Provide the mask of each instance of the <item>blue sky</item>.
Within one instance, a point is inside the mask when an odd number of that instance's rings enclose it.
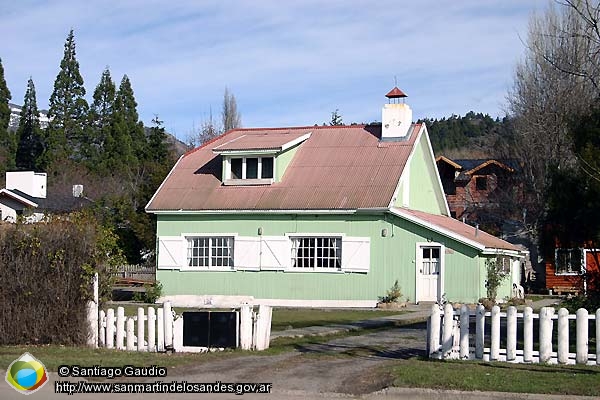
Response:
[[[0,53],[13,103],[21,104],[29,75],[35,80],[39,108],[46,108],[63,54],[63,44],[70,28],[74,28],[78,59],[89,101],[104,68],[108,66],[117,84],[126,73],[132,82],[141,118],[147,125],[157,113],[167,129],[183,139],[207,119],[211,108],[214,117],[219,118],[224,90],[226,86],[236,96],[244,127],[305,126],[329,121],[333,110],[338,109],[345,123],[379,121],[385,93],[394,86],[394,78],[405,93],[416,118],[463,114],[471,110],[502,117],[507,91],[511,84],[515,63],[523,54],[529,16],[533,10],[543,11],[549,0],[385,0],[375,1],[331,0],[280,1],[268,0],[240,1],[218,0],[169,2],[148,0],[64,1],[0,0]]]

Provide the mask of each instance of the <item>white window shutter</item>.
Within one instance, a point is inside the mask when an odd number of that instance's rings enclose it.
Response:
[[[291,242],[289,237],[283,236],[262,236],[261,251],[260,266],[262,270],[284,270],[289,267],[291,258]]]
[[[259,262],[260,250],[260,239],[257,237],[250,237],[236,236],[234,240],[234,265],[236,269],[243,270],[259,270],[260,268]]]
[[[158,239],[158,246],[157,267],[160,269],[176,269],[184,267],[186,263],[187,242],[182,236],[160,236]]]
[[[370,237],[342,237],[342,270],[350,272],[359,272],[368,273],[370,266]]]

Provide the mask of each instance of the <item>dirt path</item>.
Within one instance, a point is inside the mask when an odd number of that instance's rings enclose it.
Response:
[[[193,367],[187,367],[169,371],[169,378],[184,379],[190,382],[209,382],[213,381],[232,382],[272,382],[275,392],[302,392],[308,394],[331,392],[356,395],[369,393],[391,386],[392,377],[381,371],[382,367],[396,359],[424,355],[426,332],[424,324],[417,324],[368,334],[337,339],[321,344],[314,344],[300,347],[295,351],[273,356],[246,356],[213,361]]]

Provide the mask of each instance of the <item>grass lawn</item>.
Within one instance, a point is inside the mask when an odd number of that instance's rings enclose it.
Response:
[[[554,365],[493,363],[485,362],[429,360],[415,357],[407,359],[396,360],[381,367],[380,373],[392,375],[393,385],[399,387],[418,387],[436,389],[475,391],[489,391],[593,396],[600,394],[600,366],[562,366]],[[305,345],[326,342],[334,338],[359,335],[376,331],[385,328],[369,329],[323,337],[283,338],[273,341],[270,349],[260,353],[236,350],[204,354],[167,354],[128,352],[112,350],[57,346],[10,346],[0,347],[0,369],[5,369],[13,361],[26,351],[40,359],[50,371],[56,371],[59,365],[66,364],[113,366],[121,366],[125,365],[174,367],[197,364],[227,357],[240,357],[259,354],[267,357],[296,349]],[[345,352],[338,357],[355,357],[359,360],[369,354]],[[328,353],[326,357],[336,357],[333,353]]]
[[[571,365],[567,366],[528,364],[513,364],[497,362],[491,363],[464,361],[449,361],[414,359],[400,360],[390,369],[394,379],[394,386],[473,391],[491,391],[529,393],[596,396],[600,393],[600,366],[579,366]]]
[[[272,331],[278,331],[295,328],[301,328],[311,326],[319,326],[337,324],[344,324],[364,320],[400,314],[406,312],[401,310],[392,311],[377,309],[367,310],[337,309],[318,309],[296,308],[274,308],[272,319]],[[136,316],[138,307],[143,307],[146,313],[147,307],[153,305],[146,304],[132,304],[120,303],[105,305],[102,309],[115,308],[115,314],[117,306],[124,306],[124,311],[126,316]],[[198,311],[198,309],[186,308],[174,308],[177,313],[181,313],[185,311]],[[218,311],[214,309],[203,309],[205,310]]]

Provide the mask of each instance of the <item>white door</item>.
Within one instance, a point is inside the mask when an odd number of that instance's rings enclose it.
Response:
[[[416,279],[417,301],[436,301],[440,299],[441,295],[441,286],[442,256],[443,252],[442,246],[434,245],[417,245]]]

